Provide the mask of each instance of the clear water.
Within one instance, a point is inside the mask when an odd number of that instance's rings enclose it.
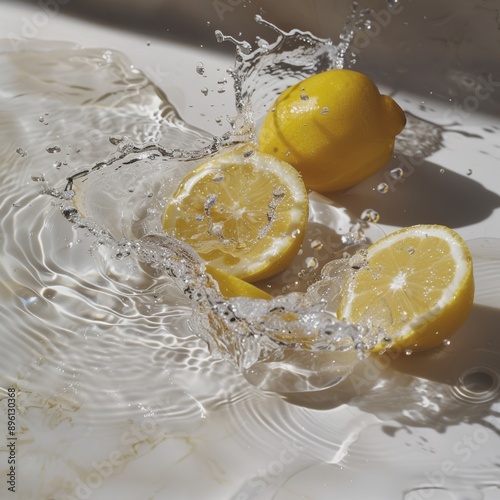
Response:
[[[425,498],[451,490],[459,498],[481,498],[483,489],[498,485],[499,406],[498,343],[490,336],[499,316],[491,295],[498,293],[498,241],[481,239],[469,243],[475,257],[479,301],[465,332],[428,360],[425,371],[416,357],[359,359],[357,345],[377,340],[354,326],[337,323],[332,313],[337,296],[339,275],[346,271],[345,251],[351,253],[383,233],[327,198],[311,194],[311,218],[303,250],[287,273],[261,285],[278,296],[272,304],[241,299],[223,300],[193,251],[161,233],[159,219],[163,202],[186,171],[214,152],[248,138],[277,94],[294,80],[339,64],[339,54],[348,54],[348,48],[297,31],[287,35],[278,31],[277,43],[238,52],[236,82],[238,115],[232,133],[216,139],[182,121],[166,96],[122,55],[111,51],[86,50],[58,43],[27,46],[23,51],[1,53],[1,83],[6,111],[1,115],[3,176],[1,209],[2,217],[1,316],[3,327],[1,376],[3,387],[16,386],[26,479],[42,470],[51,471],[41,487],[46,498],[65,498],[104,453],[87,449],[87,441],[123,451],[126,463],[134,463],[173,437],[175,446],[192,445],[185,467],[197,466],[196,457],[211,454],[208,442],[193,443],[201,429],[208,435],[224,422],[224,435],[239,432],[231,447],[232,453],[263,451],[273,465],[273,450],[288,448],[294,460],[281,464],[287,472],[259,471],[259,460],[246,457],[246,466],[261,482],[249,479],[231,494],[258,498],[263,481],[267,492],[295,490],[319,478],[335,493],[362,497],[366,484],[388,469],[405,478],[402,485],[395,480],[393,498]],[[442,147],[443,129],[409,114],[409,126],[397,144],[398,155],[429,155]],[[311,351],[283,341],[283,331],[306,336],[313,324],[318,336]],[[122,434],[134,428],[134,438],[117,445],[113,428]],[[470,334],[480,319],[479,347],[470,349]],[[284,311],[299,312],[300,319],[290,325]],[[282,398],[256,390],[254,386],[283,393]],[[323,469],[328,467],[331,484],[325,483]],[[391,171],[391,179],[405,174]],[[443,462],[454,462],[445,472]]]

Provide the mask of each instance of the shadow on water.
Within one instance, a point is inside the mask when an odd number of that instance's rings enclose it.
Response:
[[[472,178],[445,169],[437,164],[422,159],[417,166],[414,159],[402,156],[388,163],[386,168],[348,191],[330,197],[344,206],[354,214],[361,214],[365,208],[372,208],[380,214],[380,221],[387,225],[398,226],[405,226],[428,223],[445,225],[452,228],[457,228],[475,224],[488,218],[500,205],[500,196]],[[382,194],[375,189],[382,181],[389,185],[389,192]],[[390,171],[400,167],[404,173],[400,179],[391,178]],[[467,167],[473,170],[478,165],[470,165]]]
[[[284,396],[289,403],[319,410],[327,410],[346,404],[356,406],[362,411],[373,414],[383,420],[393,420],[403,425],[414,425],[434,428],[441,433],[449,426],[464,422],[485,424],[484,419],[489,415],[494,415],[493,406],[500,401],[500,309],[475,304],[469,317],[462,327],[453,337],[449,345],[422,353],[407,355],[403,352],[374,355],[359,363],[349,377],[333,388],[316,393]],[[488,424],[493,431],[500,434],[500,429]]]

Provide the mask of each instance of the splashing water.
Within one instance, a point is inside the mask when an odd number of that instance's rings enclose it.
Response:
[[[316,300],[314,292],[306,293],[307,287],[321,278],[320,266],[345,244],[342,233],[354,234],[351,227],[358,225],[359,238],[351,238],[352,245],[367,241],[363,230],[378,232],[367,224],[349,218],[346,212],[325,199],[311,198],[312,222],[336,213],[323,230],[330,240],[330,253],[319,257],[312,247],[307,255],[301,254],[285,275],[262,284],[266,289],[296,292],[278,296],[269,302],[241,298],[228,300],[222,298],[215,283],[204,271],[204,266],[194,251],[162,232],[161,219],[164,203],[185,173],[210,155],[233,145],[253,140],[256,121],[265,114],[266,107],[290,83],[326,69],[342,66],[346,60],[350,41],[362,24],[363,11],[359,16],[352,15],[339,45],[296,30],[286,33],[258,17],[257,21],[279,33],[275,44],[260,44],[253,52],[247,42],[240,42],[217,31],[217,40],[235,43],[237,55],[233,76],[238,115],[230,121],[233,129],[221,137],[209,138],[173,118],[156,137],[146,142],[140,136],[111,136],[109,140],[117,148],[108,157],[70,175],[63,189],[47,185],[42,191],[58,199],[62,214],[76,227],[84,228],[96,238],[95,248],[102,246],[110,249],[115,259],[131,258],[166,279],[175,282],[196,307],[191,326],[209,344],[211,352],[234,362],[252,383],[262,388],[282,392],[299,392],[330,387],[345,378],[358,358],[378,341],[377,335],[359,326],[340,323],[332,310]],[[45,150],[52,154],[62,152],[59,146],[51,145]],[[202,148],[192,149],[195,142],[203,142]],[[332,246],[331,239],[337,237],[337,243]]]

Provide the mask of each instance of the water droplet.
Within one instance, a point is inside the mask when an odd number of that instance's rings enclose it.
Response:
[[[45,180],[44,174],[42,173],[38,173],[40,174],[33,174],[31,177],[32,181],[37,182],[44,182]]]
[[[283,198],[286,194],[285,188],[282,186],[279,186],[275,187],[272,194],[273,194],[273,197],[278,198]]]
[[[449,339],[444,339],[443,341],[443,345],[448,346],[452,343],[451,342]]]
[[[15,208],[20,208],[21,206],[21,204],[16,202],[17,203],[13,203],[12,206]]]
[[[196,72],[201,75],[203,75],[205,72],[205,68],[203,63],[202,62],[198,62],[196,66]]]
[[[323,243],[319,240],[313,240],[310,245],[311,247],[312,248],[316,250],[321,250],[323,247]]]
[[[57,168],[55,169],[60,169],[62,165],[63,164],[59,161],[55,161],[57,162],[54,162],[53,167]]]
[[[469,176],[473,173],[472,169],[468,169],[467,172],[467,176]]]
[[[146,44],[147,46],[151,46],[151,42],[149,41],[147,41]]]
[[[317,259],[313,257],[307,257],[305,260],[306,267],[309,269],[315,269],[317,268],[319,264]]]
[[[413,255],[415,253],[415,249],[412,247],[408,247],[407,250],[408,254]]]
[[[325,107],[322,108],[320,112],[320,114],[328,114],[329,112],[329,108],[325,106]]]
[[[218,116],[215,118],[215,122],[220,126],[222,125],[222,120],[223,122],[222,116]]]
[[[206,198],[204,206],[205,213],[208,214],[209,214],[210,209],[214,206],[217,200],[217,195],[213,194],[209,194]]]
[[[295,229],[297,230],[292,231],[291,235],[294,239],[295,238],[300,235],[301,231],[300,229]]]
[[[20,155],[22,157],[28,156],[27,155],[28,153],[24,150],[21,148],[17,148],[16,151],[16,153]]]
[[[206,96],[207,96],[209,91],[207,87],[203,87],[201,90],[201,93]]]
[[[391,177],[395,179],[399,179],[403,177],[403,172],[402,168],[399,167],[392,169],[390,172]]]
[[[368,208],[363,211],[360,217],[362,221],[371,222],[377,222],[380,220],[380,216],[378,212],[370,208]]]
[[[266,50],[269,48],[269,44],[266,40],[261,38],[262,37],[257,37],[257,43],[258,47],[264,50]]]
[[[406,349],[405,351],[405,355],[410,356],[412,353],[413,352],[412,349]]]
[[[217,174],[217,175],[213,177],[212,181],[216,183],[220,183],[224,178],[224,175],[222,174]]]
[[[217,91],[219,94],[223,94],[226,90],[227,79],[226,81],[225,77],[223,80],[219,80],[217,83],[219,84],[219,89],[218,87]]]
[[[439,172],[440,174],[444,174],[446,171],[444,168],[440,168]]]
[[[39,117],[39,122],[42,123],[44,123],[45,122],[45,118],[42,116]]]
[[[378,192],[384,194],[388,192],[389,190],[389,186],[387,183],[383,182],[378,184],[376,189],[377,189]]]
[[[300,99],[303,100],[304,100],[304,101],[309,99],[309,96],[306,94],[302,93],[301,95],[300,93]]]
[[[59,146],[55,145],[54,146],[50,146],[46,148],[46,150],[47,152],[52,154],[55,153],[59,153],[61,152],[61,148]]]

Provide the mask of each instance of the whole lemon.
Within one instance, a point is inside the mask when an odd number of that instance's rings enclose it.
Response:
[[[281,94],[267,114],[261,128],[258,141],[260,151],[273,155],[289,163],[300,172],[307,187],[322,193],[346,189],[375,173],[387,163],[393,153],[395,138],[404,128],[406,121],[404,112],[392,98],[381,94],[376,86],[366,75],[348,69],[333,69],[310,77],[290,87]]]

